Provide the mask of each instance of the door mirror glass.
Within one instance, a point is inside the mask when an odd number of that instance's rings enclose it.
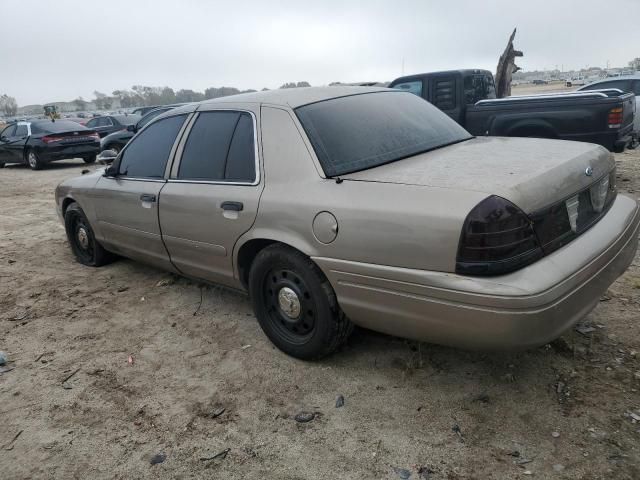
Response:
[[[135,133],[137,130],[136,125],[130,124],[132,125],[128,125],[126,129],[127,131]]]
[[[105,169],[104,174],[105,177],[116,177],[118,174],[118,170],[117,166],[113,165],[111,165]]]
[[[101,163],[108,164],[112,163],[114,161],[118,154],[119,153],[114,150],[112,150],[108,149],[103,151],[99,154],[97,158]]]

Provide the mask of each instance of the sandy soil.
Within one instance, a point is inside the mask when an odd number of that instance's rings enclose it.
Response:
[[[219,288],[197,284],[125,259],[96,270],[75,263],[54,210],[52,189],[64,178],[78,175],[85,164],[69,161],[37,173],[15,165],[0,172],[0,350],[7,352],[13,370],[0,374],[0,478],[5,479],[47,478],[402,479],[508,479],[521,478],[640,479],[640,425],[629,414],[640,415],[640,255],[583,323],[593,329],[582,334],[572,330],[554,344],[522,353],[476,353],[412,342],[358,329],[343,350],[322,362],[306,363],[288,357],[276,350],[262,334],[245,296]],[[640,191],[640,151],[618,155],[620,190],[636,197]],[[305,424],[295,422],[295,414],[315,411],[315,419]],[[167,455],[163,463],[151,465],[151,459],[158,454]],[[342,408],[335,407],[339,394],[345,398]]]

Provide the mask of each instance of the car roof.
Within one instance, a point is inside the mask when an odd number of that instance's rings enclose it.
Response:
[[[287,106],[291,108],[296,108],[308,104],[341,97],[366,93],[370,93],[386,91],[395,91],[390,89],[377,87],[343,86],[330,86],[328,87],[301,87],[280,89],[257,92],[245,93],[208,100],[203,101],[195,105],[205,106],[226,103],[254,103]]]
[[[582,88],[606,82],[616,81],[623,80],[640,80],[640,74],[631,74],[629,75],[624,75],[612,77],[608,77],[601,79],[595,81],[581,87]]]

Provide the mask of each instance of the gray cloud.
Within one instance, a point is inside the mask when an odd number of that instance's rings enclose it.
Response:
[[[0,91],[16,97],[20,105],[92,96],[93,89],[107,93],[140,84],[202,90],[211,86],[235,86],[239,88],[275,88],[285,82],[305,80],[316,86],[334,81],[390,80],[400,75],[404,58],[405,73],[469,67],[493,69],[513,26],[519,27],[515,45],[526,54],[518,63],[526,70],[563,67],[566,69],[607,64],[622,66],[640,54],[640,30],[626,20],[637,13],[638,0],[618,0],[603,4],[601,0],[528,1],[506,0],[452,0],[446,3],[427,0],[383,1],[320,1],[309,5],[303,1],[216,1],[176,0],[91,2],[86,0],[3,2],[0,59]]]

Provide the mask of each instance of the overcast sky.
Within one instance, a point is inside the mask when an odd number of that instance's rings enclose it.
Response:
[[[344,0],[298,1],[112,0],[99,2],[88,0],[22,0],[0,2],[2,17],[0,29],[0,92],[16,97],[19,105],[71,100],[79,96],[92,100],[94,89],[106,93],[140,84],[202,91],[209,86],[233,86],[243,89],[275,88],[286,82],[306,80],[314,85],[342,82],[391,80],[402,74],[403,58],[405,74],[446,69],[478,67],[493,70],[513,27],[517,26],[516,46],[526,55],[517,62],[524,70],[600,66],[625,66],[630,59],[640,56],[639,0],[454,0],[352,1]]]

